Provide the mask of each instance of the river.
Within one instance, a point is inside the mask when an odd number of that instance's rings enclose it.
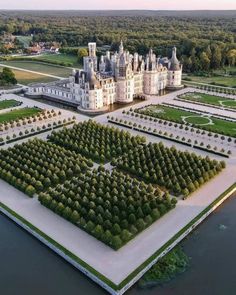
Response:
[[[191,266],[187,271],[163,286],[145,290],[141,290],[138,286],[134,286],[131,290],[127,292],[127,295],[228,295],[236,295],[236,256],[235,252],[236,246],[236,196],[231,198],[227,201],[219,208],[186,239],[181,243],[187,255],[191,257]],[[0,214],[0,295],[106,295],[107,293],[39,242],[4,216]]]

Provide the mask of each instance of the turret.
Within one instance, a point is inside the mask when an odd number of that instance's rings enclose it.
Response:
[[[120,55],[124,53],[124,50],[123,41],[121,40],[119,48],[119,53]]]
[[[89,53],[89,57],[96,57],[96,43],[92,42],[90,43],[88,43]]]
[[[180,63],[177,58],[177,54],[176,56],[177,50],[175,46],[172,50],[172,55],[169,66],[169,70],[172,71],[180,71],[181,69]]]

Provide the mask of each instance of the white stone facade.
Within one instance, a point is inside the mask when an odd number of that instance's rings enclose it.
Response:
[[[182,66],[176,56],[176,48],[173,48],[171,59],[163,58],[157,58],[151,49],[145,58],[136,53],[133,55],[124,50],[122,41],[118,52],[112,54],[108,51],[106,55],[101,57],[99,63],[96,54],[96,43],[88,43],[89,52],[89,56],[83,58],[84,63],[83,70],[73,70],[72,74],[69,79],[47,84],[30,85],[27,95],[43,95],[50,97],[58,98],[76,103],[80,109],[89,110],[93,111],[106,109],[110,105],[116,103],[131,103],[135,97],[146,95],[158,95],[159,91],[166,88],[175,89],[181,87],[182,73]]]

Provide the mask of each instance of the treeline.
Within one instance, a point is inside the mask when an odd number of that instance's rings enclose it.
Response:
[[[201,70],[208,71],[212,69],[216,69],[226,65],[234,65],[236,59],[235,55],[236,43],[236,19],[231,14],[227,15],[207,15],[201,16],[189,13],[185,15],[176,13],[175,17],[173,13],[166,16],[153,13],[149,15],[143,13],[136,16],[133,14],[108,14],[96,13],[88,14],[65,12],[56,13],[28,12],[17,14],[13,12],[2,12],[0,15],[0,33],[5,32],[12,33],[16,35],[23,35],[34,34],[34,41],[46,41],[44,42],[56,41],[61,43],[62,47],[70,47],[87,46],[87,43],[92,41],[97,42],[97,46],[110,45],[112,50],[117,50],[121,37],[125,44],[126,48],[133,52],[137,51],[141,54],[146,54],[151,47],[159,56],[170,56],[172,47],[177,45],[179,58],[184,62],[185,71],[197,71]]]

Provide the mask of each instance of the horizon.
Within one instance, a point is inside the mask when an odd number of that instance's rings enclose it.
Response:
[[[53,9],[49,8],[37,9],[17,8],[18,9],[11,8],[5,9],[7,8],[1,9],[0,7],[0,11],[86,11],[118,11],[134,11],[132,12],[139,11],[145,11],[156,12],[160,11],[165,12],[184,11],[184,12],[203,11],[236,11],[236,8],[232,9],[141,9],[116,9],[62,9],[64,8],[58,9]]]
[[[225,0],[222,4],[222,1],[216,0],[200,0],[196,2],[190,3],[193,1],[185,0],[179,0],[178,2],[171,0],[166,0],[165,3],[157,3],[157,0],[147,0],[145,3],[141,0],[130,0],[129,2],[125,2],[125,0],[116,1],[116,0],[111,1],[103,0],[87,0],[86,3],[78,3],[77,0],[66,0],[68,1],[61,0],[57,1],[56,5],[54,1],[41,0],[40,2],[33,0],[29,3],[29,0],[22,0],[19,2],[15,0],[9,0],[0,6],[0,10],[67,10],[94,11],[103,11],[132,10],[136,11],[140,10],[153,11],[191,11],[214,10],[212,11],[221,10],[236,10],[236,4],[235,0]],[[55,5],[58,8],[55,9]]]

